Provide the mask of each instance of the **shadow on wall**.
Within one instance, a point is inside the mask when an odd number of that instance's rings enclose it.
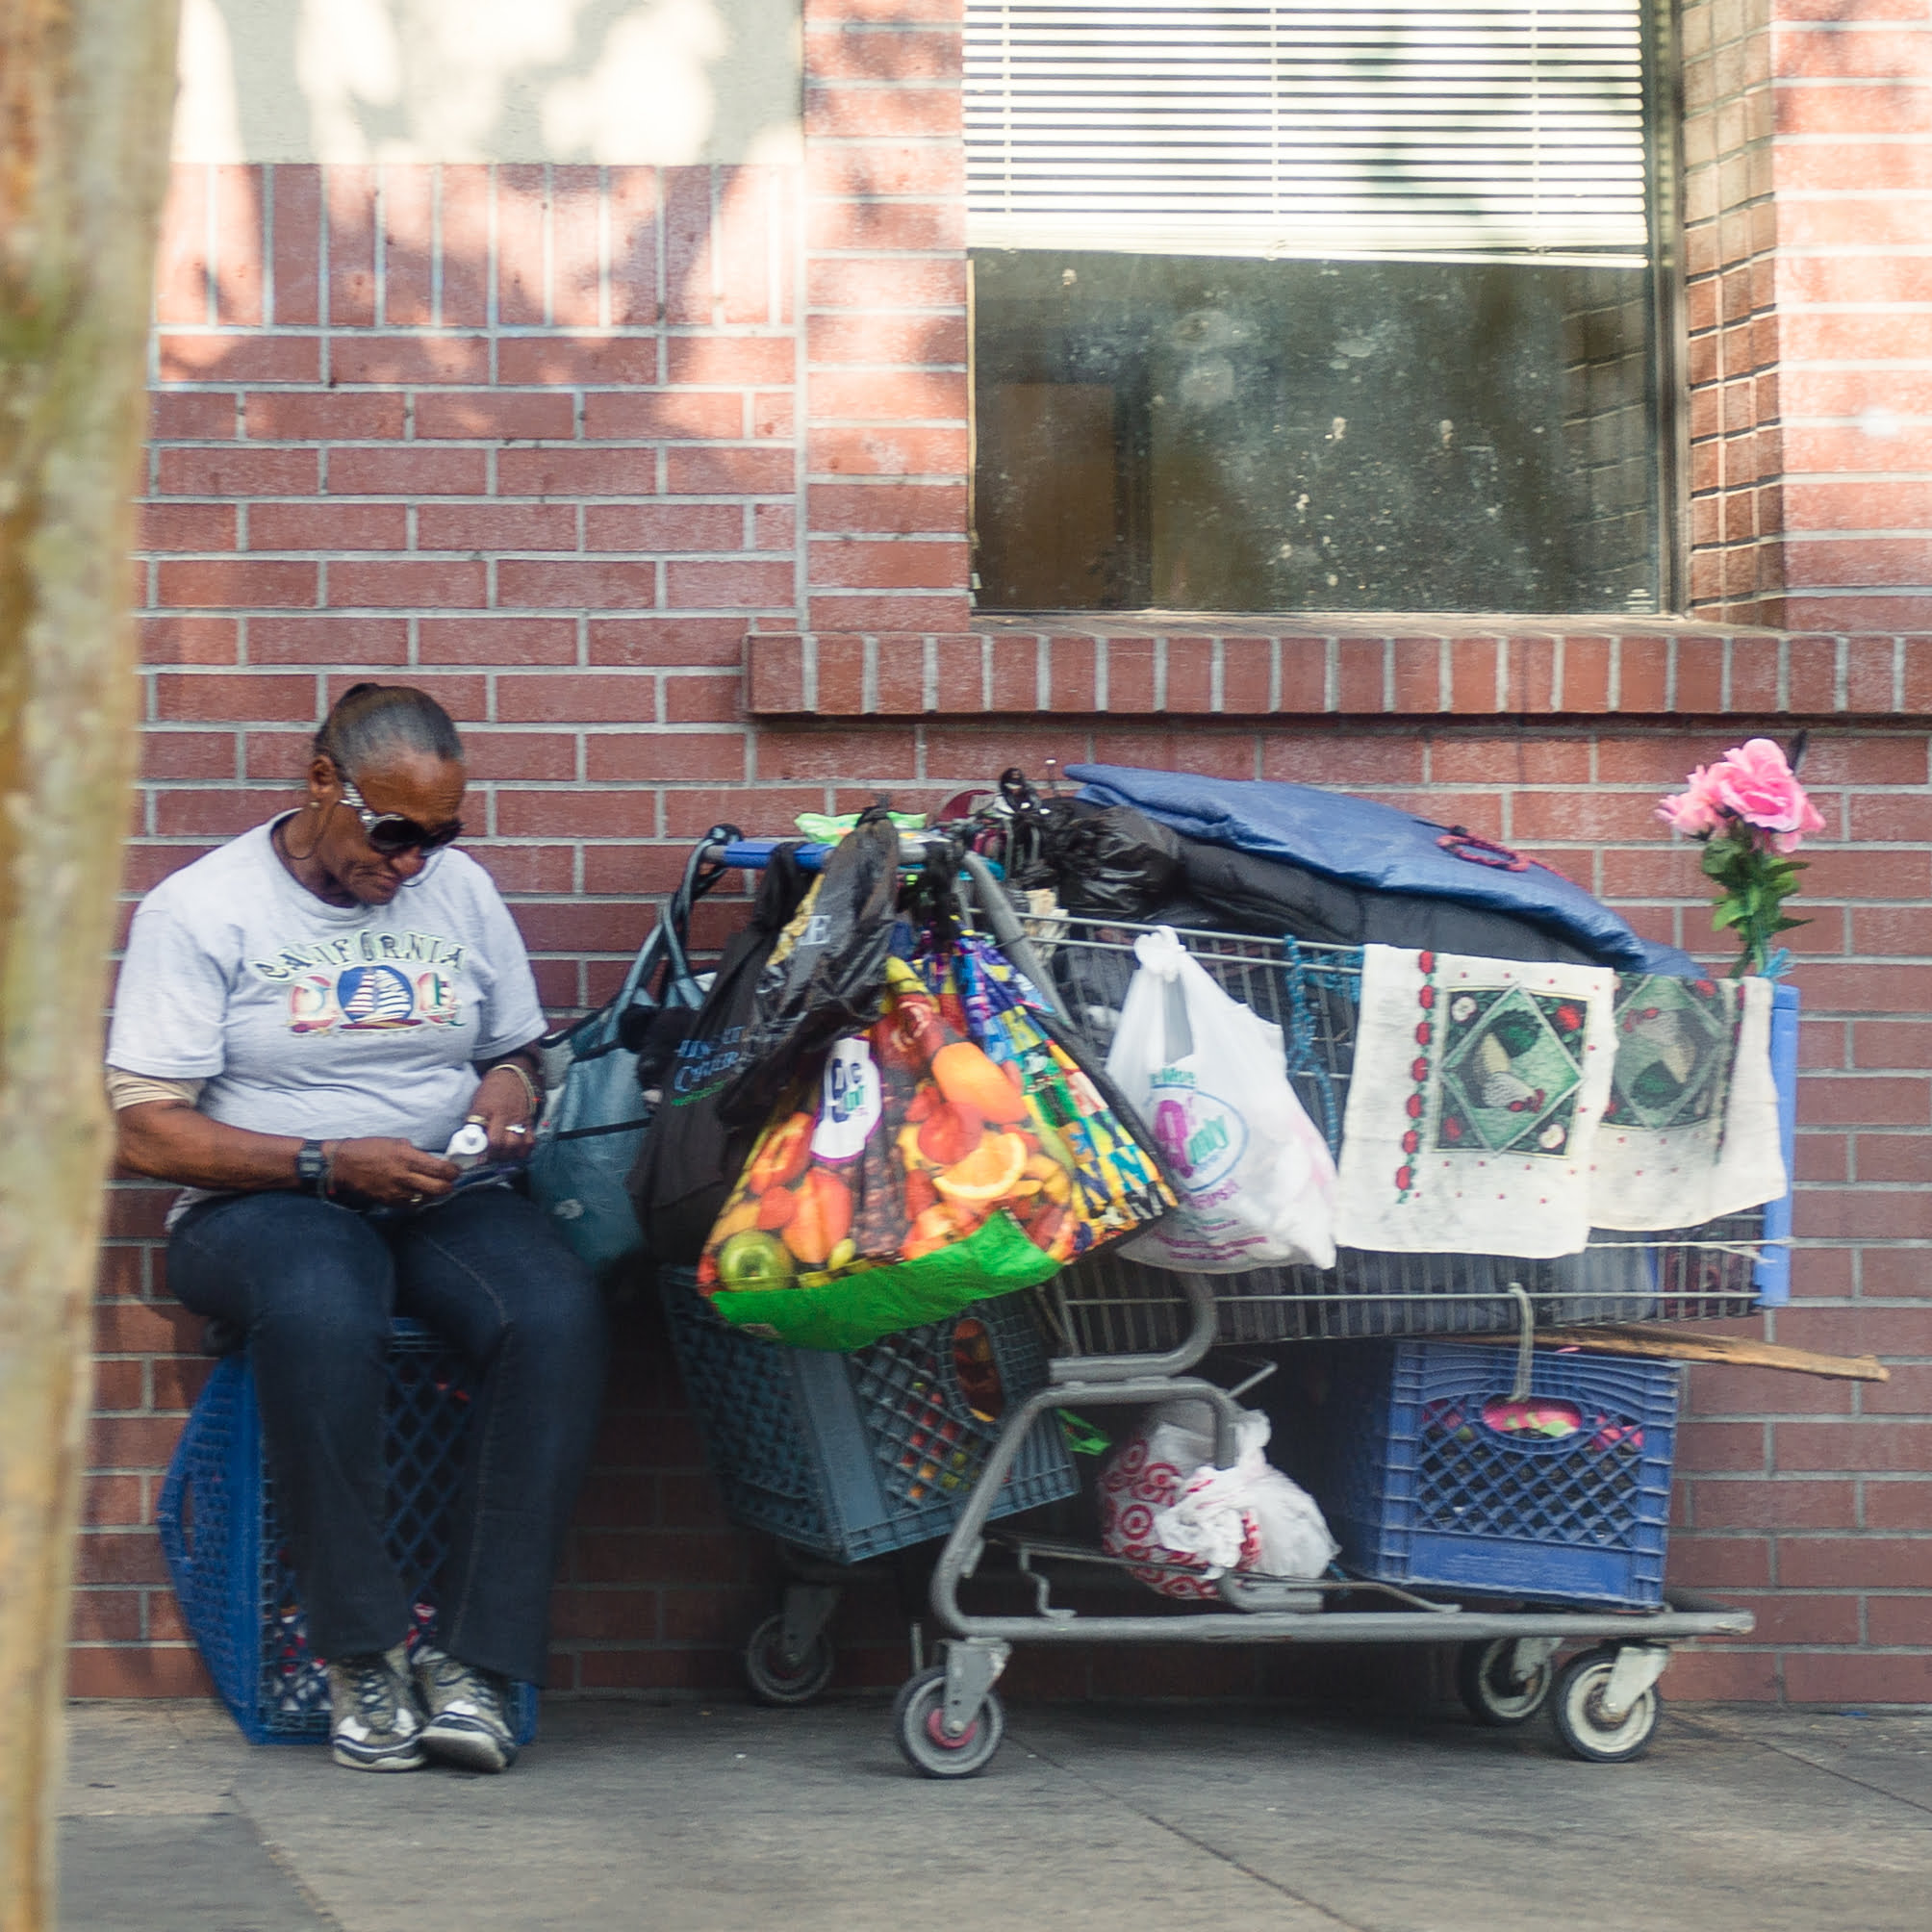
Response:
[[[176,161],[219,163],[522,162],[681,165],[796,162],[801,152],[799,0],[184,0]]]

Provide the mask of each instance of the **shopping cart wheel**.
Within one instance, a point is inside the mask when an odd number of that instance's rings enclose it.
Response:
[[[835,1661],[833,1645],[823,1631],[814,1635],[801,1653],[788,1656],[785,1641],[785,1615],[777,1613],[757,1626],[748,1642],[744,1656],[745,1674],[753,1696],[763,1704],[781,1707],[800,1706],[815,1700],[824,1692],[831,1677]]]
[[[1004,1738],[1004,1707],[997,1693],[989,1690],[958,1738],[948,1738],[943,1723],[947,1670],[942,1664],[914,1676],[902,1686],[893,1705],[895,1732],[902,1753],[916,1769],[933,1778],[961,1778],[979,1772],[995,1755]]]
[[[1620,1716],[1614,1716],[1608,1700],[1622,1645],[1602,1645],[1573,1658],[1558,1674],[1551,1706],[1556,1730],[1563,1745],[1576,1757],[1593,1763],[1624,1763],[1640,1756],[1651,1743],[1661,1719],[1663,1702],[1653,1677],[1628,1701]],[[1664,1658],[1654,1658],[1656,1671],[1661,1673]]]
[[[1479,1724],[1495,1728],[1513,1728],[1527,1722],[1545,1705],[1554,1681],[1554,1643],[1544,1640],[1505,1639],[1464,1643],[1460,1647],[1457,1669],[1458,1691],[1466,1710]]]

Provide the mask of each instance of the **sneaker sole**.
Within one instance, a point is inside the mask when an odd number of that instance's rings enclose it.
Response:
[[[337,1744],[332,1746],[332,1758],[337,1765],[359,1770],[385,1773],[410,1772],[426,1767],[429,1760],[419,1747],[407,1754],[392,1753],[371,1757],[357,1755],[354,1751]]]
[[[440,1729],[432,1725],[421,1734],[419,1741],[426,1754],[437,1761],[479,1773],[496,1773],[508,1769],[516,1761],[517,1751],[486,1732],[464,1729]]]

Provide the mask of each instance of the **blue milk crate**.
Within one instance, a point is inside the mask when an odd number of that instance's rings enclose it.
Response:
[[[1045,1355],[1019,1295],[979,1303],[957,1317],[893,1335],[850,1354],[803,1350],[759,1338],[728,1325],[710,1308],[688,1270],[663,1270],[659,1278],[675,1354],[715,1477],[734,1520],[835,1562],[851,1563],[948,1534],[1000,1431],[1000,1413],[1046,1384]],[[1002,1516],[1076,1494],[1079,1480],[1055,1419],[1049,1414],[1032,1429],[992,1511]],[[989,1375],[1000,1395],[987,1400]]]
[[[1406,1340],[1395,1344],[1350,1344],[1338,1352],[1326,1418],[1322,1501],[1347,1566],[1376,1580],[1482,1596],[1647,1608],[1662,1602],[1680,1369],[1673,1363],[1536,1352],[1531,1401],[1573,1408],[1577,1427],[1558,1436],[1503,1428],[1518,1364],[1514,1349]]]
[[[320,1742],[328,1737],[330,1708],[324,1663],[312,1651],[266,1463],[254,1379],[244,1353],[219,1361],[183,1429],[159,1499],[156,1521],[182,1612],[220,1695],[250,1742]],[[391,1555],[417,1606],[410,1644],[434,1631],[433,1581],[447,1548],[447,1513],[459,1481],[470,1403],[467,1366],[459,1355],[419,1324],[398,1320],[389,1348],[385,1442],[390,1487],[387,1535]],[[537,1722],[538,1687],[513,1685],[509,1716],[519,1743],[531,1741]]]

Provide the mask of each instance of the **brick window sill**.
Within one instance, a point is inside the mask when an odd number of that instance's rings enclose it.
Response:
[[[1806,635],[1704,624],[1682,619],[1522,619],[1364,616],[1315,620],[1100,620],[1084,616],[983,617],[960,633],[751,633],[746,640],[747,707],[753,716],[873,717],[1071,715],[1212,717],[1407,716],[1900,716],[1932,713],[1932,637]]]

